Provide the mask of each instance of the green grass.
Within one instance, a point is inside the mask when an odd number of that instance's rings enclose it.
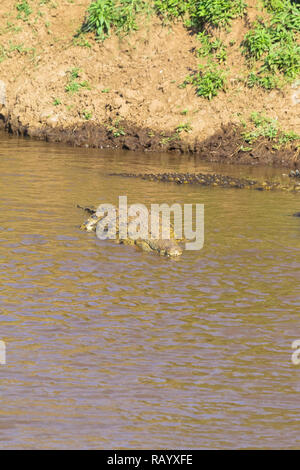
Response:
[[[151,3],[145,0],[125,0],[121,1],[115,0],[97,0],[92,2],[87,11],[87,17],[82,29],[83,32],[95,32],[97,39],[104,41],[103,40],[110,36],[112,29],[118,34],[128,34],[130,31],[138,29],[137,22],[137,16],[141,13],[149,12],[150,10]]]
[[[8,32],[12,32],[16,33],[22,31],[22,28],[20,26],[16,26],[15,24],[8,21],[5,27],[1,27],[0,30],[0,34],[4,34]]]
[[[0,45],[0,63],[7,59],[11,58],[15,55],[13,54],[16,53],[29,56],[32,61],[35,58],[36,54],[36,48],[32,47],[26,47],[25,48],[24,43],[14,43],[13,41],[9,40],[8,45],[4,46],[5,45]]]
[[[94,0],[88,8],[86,19],[82,27],[82,32],[95,32],[96,36],[99,40],[103,40],[110,36],[113,31],[119,34],[126,34],[138,28],[137,21],[138,14],[156,14],[169,21],[173,21],[180,18],[184,18],[187,26],[197,31],[202,30],[205,24],[209,24],[215,27],[229,26],[232,20],[245,14],[246,5],[243,0],[134,0]]]
[[[79,68],[74,68],[69,71],[69,79],[67,84],[64,90],[68,93],[73,94],[78,92],[83,88],[90,90],[91,88],[88,82],[86,81],[82,81],[80,82],[76,80],[79,78],[80,70]]]
[[[116,120],[111,122],[110,124],[106,126],[108,131],[115,137],[125,136],[126,134],[124,129],[120,124],[120,119],[116,119]]]
[[[210,99],[217,95],[220,90],[225,89],[226,81],[226,73],[222,65],[227,63],[228,50],[236,43],[232,39],[227,45],[219,38],[218,29],[223,28],[228,29],[234,19],[243,17],[247,11],[246,1],[241,0],[95,0],[90,3],[81,32],[94,32],[98,40],[104,40],[112,34],[125,34],[138,29],[138,15],[155,14],[168,21],[182,20],[192,33],[196,33],[200,44],[196,51],[197,57],[201,58],[201,62],[206,62],[198,72],[192,74],[187,78],[182,86],[190,84],[196,87],[196,93],[200,96]],[[244,83],[249,87],[259,87],[269,90],[283,86],[286,82],[297,77],[300,72],[300,9],[299,4],[290,0],[257,0],[260,4],[264,13],[264,19],[258,17],[243,39],[241,46],[241,51],[245,58],[249,73]],[[85,47],[91,47],[79,34],[78,39],[74,39],[73,43]],[[72,88],[78,86],[73,83]]]
[[[300,45],[295,43],[285,43],[287,44],[282,44],[272,47],[269,52],[265,58],[264,63],[261,70],[265,71],[266,70],[273,73],[282,72],[286,76],[292,78],[297,77],[300,71]]]
[[[242,133],[242,135],[246,143],[251,144],[257,141],[258,137],[265,137],[270,139],[274,139],[278,133],[278,125],[276,120],[271,118],[267,117],[260,113],[255,112],[251,114],[250,119],[252,124],[254,124],[254,128],[250,131],[246,131]]]
[[[203,57],[214,56],[218,63],[225,63],[227,59],[227,47],[222,40],[218,39],[219,38],[214,39],[208,34],[205,31],[198,33],[197,38],[201,43],[201,47],[197,49],[196,53],[198,57]]]
[[[154,0],[154,8],[157,14],[165,19],[172,20],[177,19],[180,17],[184,17],[190,10],[192,2],[188,0]]]
[[[27,0],[22,0],[16,3],[16,8],[18,12],[17,17],[17,19],[21,19],[24,21],[28,21],[28,19],[30,15],[32,12],[32,10]]]
[[[84,110],[83,113],[82,113],[85,120],[90,120],[92,117],[92,112],[87,110]]]
[[[255,86],[259,86],[265,89],[266,90],[271,90],[275,88],[280,88],[282,87],[284,83],[280,78],[280,77],[276,75],[266,74],[258,74],[254,72],[251,72],[248,76],[246,82],[246,83],[249,88],[253,88]]]
[[[2,63],[7,57],[7,55],[5,47],[1,44],[0,45],[0,63]]]
[[[91,43],[84,37],[83,38],[82,34],[78,34],[80,35],[75,36],[72,41],[72,44],[75,46],[90,48],[92,47]]]
[[[300,30],[300,7],[289,0],[262,0],[264,5],[270,13],[270,19],[264,21],[261,19],[254,24],[251,30],[246,34],[242,44],[242,53],[245,55],[248,65],[253,70],[248,77],[247,82],[248,86],[252,87],[257,85],[269,90],[277,87],[284,82],[281,77],[287,80],[296,78],[300,72],[300,46],[299,42],[300,38],[299,34]]]
[[[272,38],[269,30],[265,25],[260,23],[256,23],[253,29],[249,31],[246,35],[242,44],[243,48],[242,50],[244,55],[248,58],[253,58],[256,60],[260,59],[262,55],[270,49],[272,45]]]
[[[242,133],[242,137],[243,137],[246,143],[251,145],[255,143],[260,138],[265,138],[272,142],[272,146],[274,149],[278,149],[290,143],[300,139],[300,135],[297,134],[293,131],[286,132],[281,130],[277,120],[264,115],[264,114],[257,112],[253,112],[250,117],[250,124],[251,130],[247,129]],[[248,127],[244,123],[244,127]],[[244,147],[245,149],[249,147]]]
[[[199,71],[187,77],[181,87],[184,87],[190,84],[194,86],[196,90],[196,94],[210,100],[217,95],[219,91],[225,89],[226,80],[224,71],[213,64],[209,64],[208,66],[199,66]]]
[[[186,132],[188,133],[192,131],[192,127],[190,123],[188,121],[187,123],[179,124],[175,129],[175,130],[179,135],[182,132]]]
[[[199,28],[203,27],[204,24],[208,23],[216,27],[222,27],[230,25],[232,20],[243,15],[246,9],[246,3],[242,0],[195,0],[191,6],[191,13],[192,25]]]

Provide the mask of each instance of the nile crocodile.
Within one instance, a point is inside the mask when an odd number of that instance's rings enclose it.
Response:
[[[134,245],[147,252],[153,252],[159,254],[160,256],[175,257],[180,256],[183,251],[179,243],[184,240],[180,240],[176,237],[172,224],[170,228],[170,239],[164,239],[160,238],[156,239],[152,238],[142,238],[134,239],[130,238],[120,239],[119,234],[120,229],[118,213],[117,212],[116,235],[115,242],[119,244]],[[97,213],[96,209],[88,207],[82,207],[78,205],[77,207],[86,211],[91,216],[79,227],[83,230],[89,232],[96,231],[97,224],[103,219],[104,215]],[[128,222],[130,222],[133,218],[128,217]],[[160,223],[160,234],[162,233],[161,228],[161,220]],[[106,225],[110,225],[109,219]]]
[[[207,174],[201,173],[158,173],[152,174],[148,173],[144,174],[124,173],[111,173],[110,176],[115,176],[139,178],[150,181],[167,182],[171,182],[179,184],[195,184],[203,186],[244,189],[255,189],[260,191],[271,190],[296,191],[300,191],[300,182],[291,183],[289,180],[286,185],[275,181],[268,181],[258,182],[260,181],[244,178],[238,178],[220,174],[212,173]]]

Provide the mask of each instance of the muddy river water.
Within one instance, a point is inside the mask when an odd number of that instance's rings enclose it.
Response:
[[[195,158],[164,154],[156,155],[73,148],[15,138],[0,134],[0,339],[6,343],[6,365],[0,365],[0,448],[45,449],[145,449],[300,448],[300,366],[293,365],[291,343],[300,337],[300,218],[290,217],[293,212],[300,211],[300,194],[216,188],[159,183],[108,176],[110,172],[185,171],[216,171],[250,177],[280,175],[282,170],[221,167],[198,163]],[[205,207],[205,244],[201,251],[185,251],[179,259],[167,259],[108,241],[102,241],[78,228],[86,217],[75,204],[118,203],[118,195],[128,195],[128,203],[203,203]]]

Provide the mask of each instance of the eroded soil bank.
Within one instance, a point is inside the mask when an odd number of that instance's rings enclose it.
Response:
[[[272,144],[265,139],[259,139],[252,147],[252,151],[245,151],[241,150],[244,141],[241,135],[242,129],[234,124],[230,124],[221,128],[213,135],[201,141],[197,139],[191,141],[178,139],[174,134],[154,131],[150,128],[140,128],[134,124],[124,121],[120,122],[125,135],[114,136],[113,131],[108,130],[106,126],[89,122],[74,126],[58,126],[54,127],[45,125],[33,127],[14,122],[10,117],[5,118],[2,114],[0,126],[15,135],[32,137],[41,140],[64,143],[74,146],[100,148],[111,148],[138,151],[156,152],[161,151],[172,151],[182,153],[195,153],[200,159],[213,162],[258,165],[269,165],[290,168],[298,168],[300,160],[299,151],[296,146],[289,146],[289,148],[279,149],[272,148]]]
[[[270,141],[258,139],[250,146],[244,143],[242,123],[249,122],[249,116],[254,112],[262,113],[277,121],[283,131],[300,133],[300,88],[290,83],[282,89],[269,92],[258,88],[248,88],[243,81],[248,72],[240,46],[246,31],[259,13],[255,1],[249,0],[247,16],[233,21],[231,30],[215,32],[228,47],[228,77],[226,90],[221,92],[211,101],[196,95],[192,86],[180,87],[188,74],[198,68],[199,60],[195,53],[200,41],[179,22],[167,26],[157,17],[144,19],[138,30],[123,38],[112,36],[103,42],[97,42],[92,34],[77,37],[77,33],[83,23],[90,0],[75,0],[71,3],[61,0],[45,2],[29,0],[32,12],[26,19],[20,18],[14,2],[3,0],[0,7],[0,36],[1,40],[0,63],[0,125],[14,134],[79,146],[120,148],[134,150],[194,152],[202,159],[222,162],[271,165],[296,168],[300,166],[299,149],[294,142],[278,150]],[[72,73],[75,69],[78,77],[72,83]],[[81,85],[76,91],[72,90],[75,81]]]

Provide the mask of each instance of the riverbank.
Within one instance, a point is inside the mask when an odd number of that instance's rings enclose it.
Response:
[[[245,77],[249,74],[240,46],[245,34],[260,12],[255,1],[249,1],[246,15],[234,20],[230,31],[218,29],[212,32],[226,47],[227,85],[212,101],[197,95],[192,86],[182,86],[187,75],[198,68],[200,59],[195,52],[199,46],[199,39],[186,28],[181,21],[166,25],[160,17],[147,17],[140,21],[139,29],[122,38],[113,34],[103,42],[96,41],[93,34],[78,34],[86,16],[90,0],[49,2],[27,1],[31,12],[27,16],[8,0],[4,0],[0,6],[1,37],[0,78],[3,90],[0,107],[1,126],[14,134],[79,146],[136,150],[190,152],[199,155],[199,159],[220,162],[269,165],[296,168],[300,166],[299,146],[297,141],[287,139],[283,146],[262,134],[250,142],[245,136],[254,126],[251,115],[261,113],[274,128],[273,122],[285,137],[300,133],[300,91],[297,81],[286,83],[283,87],[269,91],[258,87],[250,88],[245,85]]]

